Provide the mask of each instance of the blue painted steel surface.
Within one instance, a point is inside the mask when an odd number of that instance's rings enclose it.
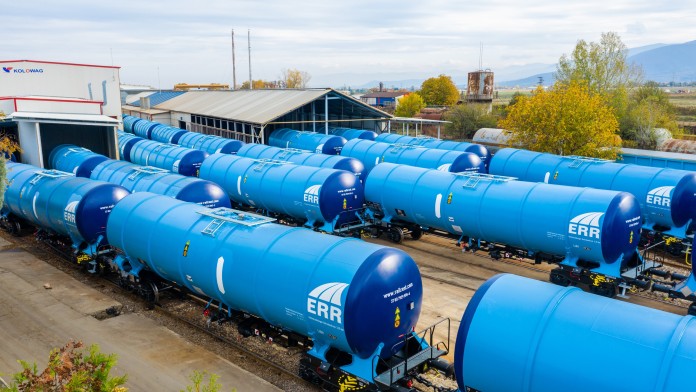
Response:
[[[587,187],[624,191],[632,194],[640,201],[645,220],[644,227],[648,229],[668,228],[667,233],[685,239],[687,226],[696,219],[696,173],[670,169],[663,169],[621,164],[603,161],[579,159],[510,148],[498,150],[489,167],[490,174],[513,176],[525,181],[546,182],[553,184]]]
[[[141,121],[135,122],[133,125],[133,133],[137,136],[147,139],[151,139],[151,133],[153,129],[162,124],[141,119]]]
[[[132,144],[128,155],[124,154],[123,159],[144,166],[153,166],[174,172],[186,176],[197,176],[202,163],[208,155],[206,152],[168,144],[143,139]],[[119,147],[124,150],[127,146],[128,140],[119,136]]]
[[[330,224],[332,228],[351,217],[344,214],[363,207],[363,187],[353,174],[345,171],[297,165],[285,162],[257,160],[226,154],[214,154],[206,159],[200,169],[199,177],[220,184],[233,201],[245,205],[292,217],[307,222],[308,226],[324,223]]]
[[[475,294],[466,309],[458,334],[454,352],[456,378],[461,391],[471,390],[488,391],[582,392],[595,390],[645,392],[660,391],[681,392],[693,389],[693,376],[696,372],[696,317],[683,316],[582,292],[577,288],[566,288],[513,275],[498,275],[485,283]]]
[[[365,199],[380,206],[385,215],[385,220],[399,220],[492,242],[497,242],[536,252],[542,252],[566,258],[566,263],[575,264],[578,259],[602,263],[597,271],[612,276],[619,276],[625,258],[635,252],[640,233],[640,206],[636,199],[628,193],[515,181],[476,175],[462,175],[407,166],[384,163],[376,166],[368,176],[365,187]]]
[[[123,128],[125,132],[130,133],[134,133],[134,124],[142,120],[143,119],[133,116],[127,115],[123,115]]]
[[[414,260],[402,251],[353,239],[320,234],[306,229],[268,223],[254,226],[254,218],[248,215],[242,218],[228,209],[214,210],[148,193],[136,193],[121,201],[114,209],[108,223],[107,233],[112,244],[123,251],[130,262],[120,261],[121,265],[136,275],[143,266],[163,277],[216,300],[232,308],[256,315],[276,326],[310,337],[314,340],[316,354],[321,355],[321,347],[331,346],[367,359],[383,344],[386,349],[396,344],[415,327],[421,309],[422,285],[420,274]],[[395,324],[395,312],[399,308],[400,322]],[[227,221],[229,217],[244,221],[244,224]]]
[[[96,154],[87,149],[73,145],[64,144],[56,147],[52,150],[49,159],[49,167],[56,170],[71,173],[78,177],[89,178],[96,166],[109,159],[109,158],[100,154]]]
[[[331,155],[339,155],[343,146],[346,142],[346,139],[339,136],[321,134],[321,133],[299,131],[285,128],[274,131],[269,137],[268,144],[275,147],[286,148],[292,148]]]
[[[361,183],[364,183],[367,173],[362,162],[354,158],[308,152],[300,150],[290,149],[286,149],[258,144],[251,143],[243,146],[237,151],[237,155],[254,159],[266,159],[283,161],[287,161],[298,165],[318,167],[340,170],[345,170],[354,173]]]
[[[146,139],[141,138],[132,134],[127,133],[123,132],[117,132],[117,137],[119,146],[120,156],[120,160],[131,161],[131,157],[130,154],[133,146],[137,143]]]
[[[210,208],[223,207],[231,207],[230,201],[225,191],[218,185],[212,182],[192,177],[187,177],[154,167],[145,167],[123,161],[112,160],[84,148],[70,145],[62,145],[53,150],[51,162],[54,169],[75,173],[79,177],[85,177],[117,184],[123,186],[131,192],[149,192],[169,196],[184,201],[196,203]],[[99,164],[92,166],[92,162],[97,160],[96,158],[104,158],[98,159]],[[87,165],[90,170],[85,170]]]
[[[484,163],[487,168],[491,159],[491,155],[486,147],[481,145],[465,142],[447,141],[429,137],[414,137],[389,133],[382,133],[375,138],[375,141],[384,143],[397,144],[407,144],[418,145],[423,147],[446,150],[470,152],[476,154]]]
[[[164,143],[177,144],[181,136],[188,132],[179,128],[177,128],[161,124],[159,124],[151,130],[150,139],[156,141]]]
[[[348,140],[357,139],[364,139],[374,141],[377,136],[377,132],[367,130],[342,127],[329,127],[328,130],[329,134],[342,137]],[[317,129],[317,133],[324,133],[324,127]]]
[[[220,153],[231,154],[235,154],[245,143],[239,140],[229,139],[217,136],[200,134],[195,132],[188,132],[182,135],[177,142],[180,146],[204,151],[210,154]]]
[[[37,226],[71,238],[75,248],[86,246],[85,252],[93,255],[98,245],[105,243],[103,236],[105,232],[107,219],[114,205],[130,193],[125,188],[113,184],[76,177],[68,173],[51,170],[45,170],[26,164],[7,162],[7,175],[9,183],[5,195],[5,208],[15,215],[28,221]]]
[[[692,154],[658,151],[622,148],[616,163],[633,164],[644,166],[675,169],[679,170],[696,171],[696,155]]]
[[[341,155],[355,158],[363,162],[368,173],[377,165],[384,162],[401,164],[450,172],[486,172],[482,160],[474,154],[466,152],[432,149],[413,145],[389,144],[360,139],[352,139],[346,143],[342,150]]]

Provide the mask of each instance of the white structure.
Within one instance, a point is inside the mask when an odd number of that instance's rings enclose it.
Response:
[[[55,146],[62,144],[76,144],[113,158],[118,158],[116,130],[121,120],[121,113],[119,67],[24,60],[0,61],[0,114],[17,124],[14,132],[22,148],[21,161],[41,167],[46,167],[50,153]]]

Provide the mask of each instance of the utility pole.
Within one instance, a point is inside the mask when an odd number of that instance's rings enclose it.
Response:
[[[253,89],[252,75],[251,64],[251,55],[250,36],[250,28],[248,31],[248,44],[249,64],[249,88],[250,90]]]
[[[232,90],[236,90],[236,65],[235,54],[234,33],[234,29],[232,29],[231,32],[231,39],[232,57],[233,79]]]

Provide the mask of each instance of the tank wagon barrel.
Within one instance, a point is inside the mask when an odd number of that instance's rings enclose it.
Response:
[[[696,218],[696,173],[678,170],[655,168],[623,164],[583,157],[566,157],[517,149],[507,148],[499,151],[492,160],[489,168],[490,174],[513,176],[525,181],[544,182],[552,184],[587,187],[628,192],[634,195],[640,203],[645,220],[643,227],[649,230],[659,230],[679,238],[685,238],[688,227]]]
[[[181,135],[177,142],[180,146],[204,151],[210,154],[220,153],[229,154],[235,154],[245,143],[239,140],[229,139],[212,135],[206,135],[194,132],[187,132]]]
[[[157,123],[157,124],[152,130],[150,134],[150,139],[157,142],[173,144],[178,144],[179,139],[185,134],[189,132],[188,131],[173,127]]]
[[[362,161],[368,173],[376,166],[384,162],[394,163],[452,172],[486,172],[483,163],[475,154],[466,152],[434,149],[411,145],[381,143],[360,139],[352,139],[346,143],[341,152],[342,156],[352,157]]]
[[[294,149],[286,149],[258,144],[251,143],[243,146],[237,151],[237,155],[248,158],[257,159],[266,159],[290,162],[299,165],[334,169],[348,171],[354,173],[361,183],[363,183],[367,174],[363,163],[357,159],[348,157],[315,153]]]
[[[184,201],[191,202],[212,208],[221,207],[231,207],[230,201],[225,191],[217,184],[198,178],[182,176],[159,168],[141,166],[123,161],[112,160],[84,148],[70,145],[63,145],[55,148],[52,152],[50,158],[51,167],[58,170],[75,173],[79,177],[84,177],[116,184],[124,187],[131,192],[149,192],[169,196]],[[96,166],[92,163],[96,161],[100,162]]]
[[[562,391],[575,392],[594,390],[617,391],[684,391],[693,389],[693,375],[696,371],[696,319],[692,316],[681,316],[646,307],[587,294],[576,288],[565,288],[513,275],[506,274],[493,277],[478,289],[468,304],[461,322],[455,347],[454,364],[458,386],[461,391]]]
[[[619,276],[626,259],[635,253],[640,233],[640,206],[634,197],[628,193],[584,188],[554,186],[546,184],[515,181],[511,178],[479,174],[456,174],[407,166],[385,163],[376,166],[368,176],[365,186],[365,200],[383,215],[382,221],[404,221],[466,237],[504,244],[526,250],[533,256],[539,254],[553,256],[572,266],[578,266],[578,262],[591,262],[596,269]]]
[[[203,161],[208,155],[206,152],[144,139],[137,140],[124,134],[119,134],[118,138],[120,150],[123,152],[121,159],[144,166],[153,166],[186,176],[197,176],[200,167]]]
[[[488,149],[484,146],[477,144],[469,143],[465,142],[447,141],[429,137],[414,137],[389,133],[382,133],[375,138],[376,142],[395,144],[405,144],[418,145],[423,147],[436,149],[458,151],[468,152],[476,154],[483,162],[486,168],[488,167],[491,157]]]
[[[45,170],[29,165],[11,162],[6,162],[8,185],[5,193],[4,206],[4,215],[11,214],[36,226],[62,236],[71,238],[74,253],[81,252],[90,256],[96,256],[98,247],[106,244],[105,236],[106,222],[113,206],[129,194],[128,190],[118,185],[76,177],[71,174],[54,170]]]
[[[269,137],[268,144],[275,147],[286,148],[292,148],[330,155],[339,155],[346,142],[345,138],[339,136],[329,135],[319,133],[293,130],[286,128],[274,131]]]
[[[253,159],[224,154],[214,154],[206,159],[200,169],[200,177],[221,185],[225,189],[232,200],[238,203],[292,218],[311,227],[321,224],[323,230],[331,232],[346,219],[352,219],[351,212],[363,207],[363,187],[354,175],[346,171],[297,165],[286,162]]]
[[[133,134],[134,132],[133,128],[135,123],[141,121],[142,119],[138,117],[127,115],[123,115],[123,128],[125,132]]]
[[[130,153],[134,144],[138,142],[146,139],[141,138],[132,134],[127,133],[123,132],[117,132],[117,139],[119,147],[120,156],[120,160],[131,161]]]
[[[376,132],[367,130],[342,127],[328,127],[328,133],[335,136],[339,136],[344,138],[347,140],[358,139],[362,139],[374,141],[377,136]],[[317,133],[324,133],[325,128],[323,127],[317,129]]]
[[[124,270],[139,277],[146,270],[219,302],[230,309],[255,315],[275,326],[313,339],[313,348],[308,352],[309,368],[313,369],[324,363],[327,374],[338,367],[365,380],[373,380],[378,357],[390,358],[405,336],[411,334],[417,322],[422,302],[422,284],[419,270],[412,258],[402,251],[349,238],[323,235],[309,230],[270,223],[268,218],[228,209],[208,209],[189,203],[147,193],[136,193],[121,201],[114,209],[108,222],[107,233],[112,244],[124,253],[114,261]],[[352,364],[343,366],[331,362],[327,357],[332,347],[353,356]]]
[[[132,124],[133,134],[139,137],[146,139],[151,139],[151,134],[154,128],[160,125],[159,123],[153,122],[147,120],[141,119],[141,121],[138,121]]]

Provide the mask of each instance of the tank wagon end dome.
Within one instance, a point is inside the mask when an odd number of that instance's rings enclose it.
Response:
[[[675,187],[671,199],[671,216],[674,223],[678,226],[683,226],[687,224],[689,220],[696,221],[696,173],[690,173],[682,178]]]
[[[324,154],[333,155],[339,155],[343,146],[347,143],[346,139],[340,136],[334,136],[326,139],[325,142],[317,147],[317,150],[321,149],[320,151],[316,151]]]
[[[336,171],[328,176],[324,183],[318,191],[318,202],[322,215],[327,222],[331,222],[343,211],[355,210],[362,207],[364,200],[364,194],[363,187],[356,176],[352,172],[342,171]]]
[[[602,234],[602,252],[605,262],[609,264],[628,258],[635,252],[636,245],[640,239],[640,231],[642,223],[642,218],[640,204],[634,196],[626,192],[621,192],[611,200],[603,218],[603,222],[601,228]],[[578,225],[586,224],[591,231],[594,220],[590,220],[587,222],[577,222]]]
[[[84,195],[79,203],[74,207],[75,221],[78,230],[85,240],[90,243],[97,241],[97,236],[93,233],[105,232],[109,215],[114,206],[121,200],[131,193],[125,188],[118,185],[103,183],[90,190]],[[70,204],[66,209],[66,211],[70,208]]]
[[[171,170],[173,171],[186,176],[198,176],[201,163],[210,155],[206,152],[201,150],[195,150],[191,149],[191,150],[185,153],[184,156],[174,165],[178,165],[177,170]]]
[[[239,150],[241,148],[245,145],[245,143],[239,140],[235,140],[231,139],[226,143],[224,144],[222,148],[218,151],[219,153],[230,154],[236,154]]]
[[[486,173],[485,166],[485,162],[477,155],[473,153],[468,152],[464,152],[454,160],[450,166],[448,171],[454,173],[467,172],[471,172]]]
[[[362,358],[368,358],[381,342],[385,344],[381,354],[387,358],[392,355],[391,348],[398,344],[406,334],[410,333],[416,325],[420,314],[423,293],[421,276],[417,266],[411,257],[404,252],[393,248],[383,248],[370,255],[356,272],[350,284],[346,298],[344,320],[346,339],[353,352]]]
[[[210,181],[199,179],[182,188],[176,196],[176,199],[183,201],[195,203],[211,208],[223,207],[227,208],[231,208],[231,202],[225,191],[218,185]]]
[[[89,178],[96,167],[103,162],[110,159],[102,155],[92,153],[91,151],[74,145],[64,144],[56,147],[52,150],[49,159],[49,166],[54,169],[73,173],[77,177]],[[90,155],[84,158],[85,153]]]

